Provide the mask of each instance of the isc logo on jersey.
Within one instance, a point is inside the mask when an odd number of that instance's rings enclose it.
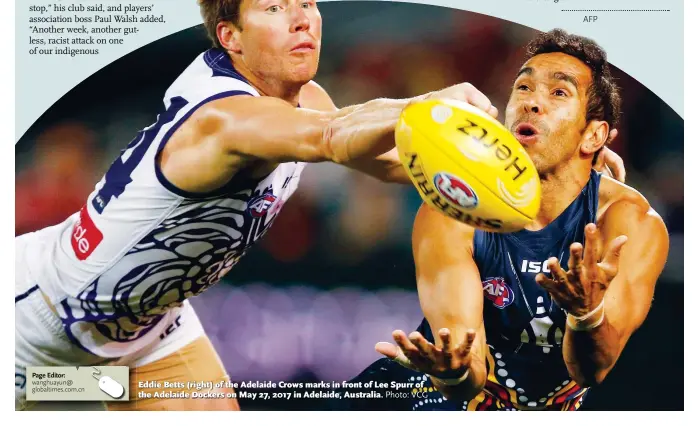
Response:
[[[253,198],[249,201],[247,210],[249,214],[253,217],[261,217],[268,212],[268,211],[273,205],[278,198],[271,192],[266,192],[261,195]]]
[[[478,204],[478,197],[472,188],[460,179],[447,173],[442,172],[435,174],[434,181],[434,185],[441,195],[454,205],[464,208],[475,208]]]
[[[537,261],[533,261],[523,260],[521,268],[521,272],[528,273],[541,273],[539,272],[549,273],[550,271],[547,260],[543,262]]]
[[[514,294],[511,288],[506,283],[504,279],[500,277],[495,277],[493,278],[488,278],[482,281],[483,289],[485,297],[491,301],[496,308],[502,309],[512,304],[514,300]]]

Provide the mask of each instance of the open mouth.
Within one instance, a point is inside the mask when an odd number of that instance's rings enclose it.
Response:
[[[520,143],[526,144],[534,142],[536,138],[539,133],[538,129],[530,123],[520,123],[515,129],[514,134],[517,139]]]
[[[516,127],[516,133],[520,134],[523,136],[533,136],[538,134],[538,130],[532,125],[528,123],[523,123]]]

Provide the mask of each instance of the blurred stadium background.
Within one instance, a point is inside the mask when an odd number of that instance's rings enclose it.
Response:
[[[333,165],[311,165],[306,168],[300,187],[264,240],[229,275],[227,281],[192,301],[233,380],[348,380],[379,357],[372,348],[377,341],[389,339],[393,328],[414,329],[422,318],[415,289],[410,243],[411,224],[421,199],[411,186],[388,185]],[[340,107],[378,97],[407,97],[463,81],[471,82],[491,98],[502,114],[515,73],[522,62],[523,47],[536,31],[517,24],[477,14],[429,6],[393,3],[342,2],[319,5],[325,22],[320,70],[317,78]],[[161,108],[164,91],[197,54],[210,46],[201,26],[164,38],[119,60],[87,79],[48,110],[16,145],[16,231],[18,235],[60,222],[78,209],[111,162],[140,129],[151,124]],[[647,409],[683,409],[683,120],[652,92],[621,71],[615,70],[624,98],[620,135],[612,147],[626,160],[629,184],[644,193],[666,221],[671,234],[671,256],[657,288],[654,306],[645,325],[630,342],[619,363],[603,385],[591,393],[584,409],[618,410]],[[312,409],[302,401],[282,402],[242,401],[243,409]]]

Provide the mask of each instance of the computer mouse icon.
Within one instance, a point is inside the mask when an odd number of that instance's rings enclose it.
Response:
[[[111,397],[115,399],[121,398],[124,393],[124,387],[109,376],[102,376],[99,380],[99,388],[104,392]]]

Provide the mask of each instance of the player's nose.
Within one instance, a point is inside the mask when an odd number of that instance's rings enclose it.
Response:
[[[300,7],[294,7],[291,13],[291,31],[292,33],[304,31],[308,31],[310,24],[310,20],[307,15],[304,8]]]
[[[526,113],[541,114],[543,111],[543,107],[541,102],[534,96],[530,96],[523,100],[522,101],[522,107]]]

